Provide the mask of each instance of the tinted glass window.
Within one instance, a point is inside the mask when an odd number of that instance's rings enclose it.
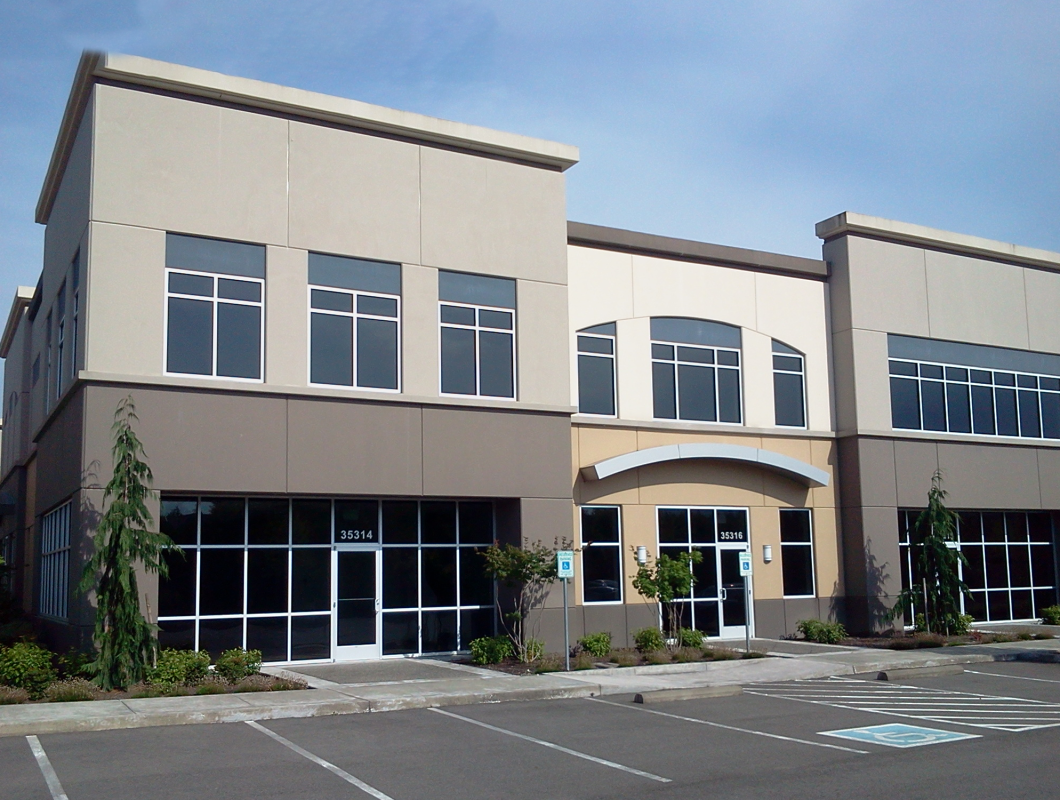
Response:
[[[421,551],[421,587],[423,607],[451,606],[456,605],[456,568],[457,548],[438,548],[424,547]]]
[[[614,543],[619,542],[619,509],[612,507],[582,507],[581,512],[581,529],[583,545],[591,542]]]
[[[471,326],[475,325],[475,309],[466,307],[450,306],[443,305],[441,308],[441,321],[444,323]]]
[[[247,551],[247,613],[261,613],[286,612],[288,603],[288,563],[289,551],[285,548],[266,549],[252,548]]]
[[[329,658],[331,654],[331,615],[319,616],[293,617],[291,621],[291,660],[308,660]]]
[[[335,505],[335,541],[355,543],[360,542],[369,543],[380,542],[378,531],[378,502],[373,500],[336,500]]]
[[[377,316],[398,317],[397,299],[393,298],[386,298],[362,295],[358,297],[357,304],[357,313]]]
[[[210,302],[170,297],[168,303],[167,346],[167,371],[174,373],[212,375],[213,355],[212,306]]]
[[[327,500],[312,500],[294,499],[292,503],[292,531],[294,544],[330,544],[332,540],[331,533],[331,502]]]
[[[969,387],[962,384],[951,384],[946,385],[947,408],[949,427],[951,431],[968,433],[972,431],[972,426],[969,393]]]
[[[614,362],[612,358],[578,355],[579,404],[579,412],[588,414],[615,415],[614,391]]]
[[[717,410],[715,406],[715,369],[711,367],[702,367],[681,364],[677,366],[678,373],[678,405],[680,418],[688,420],[715,421],[717,417]]]
[[[992,435],[996,432],[994,414],[993,390],[988,386],[973,385],[971,388],[973,420],[973,431],[978,434],[988,434]]]
[[[459,552],[460,564],[460,604],[465,605],[487,605],[493,603],[493,581],[487,574],[485,570],[486,562],[481,548],[460,548]]]
[[[221,376],[256,379],[261,377],[261,307],[255,306],[219,303],[217,310],[217,374]]]
[[[387,544],[404,543],[410,543],[414,544],[418,542],[418,511],[416,502],[406,501],[384,501],[382,505],[383,531],[383,542]]]
[[[923,415],[923,428],[927,430],[942,431],[946,430],[944,387],[943,383],[931,381],[924,381],[920,384]]]
[[[814,595],[813,581],[812,548],[808,546],[795,546],[790,545],[782,547],[784,595],[789,596]]]
[[[201,541],[203,545],[243,544],[245,540],[244,502],[243,498],[202,498],[201,507]]]
[[[506,397],[514,397],[513,344],[513,335],[482,331],[480,335],[480,393],[485,396]]]
[[[774,373],[774,393],[776,425],[803,427],[805,423],[805,418],[803,398],[803,378],[800,374]]]
[[[398,389],[398,327],[396,322],[360,318],[357,323],[357,385],[363,387],[394,389]]]
[[[906,429],[920,429],[920,412],[919,395],[916,381],[892,377],[890,380],[892,413],[892,427]]]
[[[481,309],[478,313],[479,326],[504,330],[511,330],[513,327],[513,315],[509,312],[503,312]]]
[[[448,328],[443,327],[441,331],[441,378],[442,392],[450,394],[476,394],[476,374],[475,330]]]
[[[315,309],[330,310],[344,312],[352,312],[353,308],[353,295],[345,292],[333,292],[315,289],[311,289],[311,306]]]
[[[1041,393],[1041,408],[1043,436],[1047,438],[1057,439],[1060,438],[1060,394],[1046,393]]]
[[[588,603],[601,602],[620,602],[622,598],[621,585],[621,552],[619,547],[595,545],[586,548],[581,552],[584,587],[583,586],[584,602]]]
[[[243,614],[244,549],[202,549],[200,553],[200,615]]]
[[[420,505],[421,521],[421,541],[425,544],[457,543],[456,521],[456,503],[443,501],[425,501]]]
[[[659,541],[663,543],[689,543],[689,538],[687,509],[675,509],[661,508],[657,510],[658,520]]]
[[[350,386],[353,381],[353,361],[352,357],[353,337],[353,318],[320,314],[313,314],[311,321],[311,383]]]
[[[404,608],[417,607],[418,601],[417,576],[418,572],[418,557],[416,548],[383,548],[383,608]]]
[[[613,352],[613,340],[606,338],[583,336],[577,336],[577,344],[579,352],[604,354],[611,355]]]
[[[165,553],[164,560],[168,567],[168,578],[159,578],[158,611],[159,616],[190,616],[195,614],[196,586],[196,572],[197,550],[182,551],[172,551]]]
[[[330,610],[331,598],[331,550],[327,548],[301,548],[292,550],[292,612],[325,611]]]
[[[997,425],[997,431],[998,435],[1018,436],[1018,423],[1016,403],[1016,392],[1011,389],[995,388],[995,398]]]
[[[1020,391],[1018,395],[1018,406],[1021,437],[1041,437],[1041,419],[1039,409],[1038,392]]]
[[[218,297],[222,298],[252,302],[261,302],[261,284],[249,281],[239,281],[230,279],[218,278]]]
[[[269,545],[286,545],[288,541],[288,500],[269,500],[249,499],[248,504],[248,540],[250,544]]]
[[[718,369],[718,391],[719,421],[724,422],[737,423],[741,422],[739,374],[736,370],[726,369]],[[719,357],[723,354],[719,353]]]
[[[461,543],[491,544],[493,540],[493,508],[490,502],[460,502],[459,507],[459,538]]]
[[[171,499],[162,499],[160,503],[160,531],[170,537],[176,544],[185,545],[195,545],[197,541],[197,517],[198,503],[196,499],[185,499],[173,498]]]
[[[195,295],[209,297],[213,296],[214,279],[212,277],[179,273],[169,273],[169,291],[178,294]]]

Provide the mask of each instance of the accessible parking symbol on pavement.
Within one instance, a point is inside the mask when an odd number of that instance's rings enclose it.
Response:
[[[978,738],[982,738],[977,735],[942,730],[897,723],[822,732],[821,734],[860,742],[900,748],[908,748]]]

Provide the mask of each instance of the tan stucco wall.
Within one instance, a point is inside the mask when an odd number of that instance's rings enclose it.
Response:
[[[754,560],[753,590],[756,601],[783,598],[779,508],[809,508],[813,510],[815,577],[819,597],[829,598],[843,593],[836,508],[836,447],[832,439],[708,434],[605,425],[575,424],[572,429],[572,478],[574,482],[575,530],[580,530],[580,505],[620,505],[626,603],[640,599],[632,585],[632,576],[636,569],[632,549],[644,544],[653,557],[658,554],[656,507],[662,505],[748,508],[751,549]],[[699,461],[667,462],[621,473],[599,481],[586,481],[578,471],[604,459],[647,448],[680,443],[725,443],[760,448],[784,454],[826,471],[833,478],[827,487],[809,488],[790,479],[749,464]],[[768,565],[763,560],[763,545],[772,545],[773,559]],[[580,602],[580,583],[575,590]]]
[[[94,137],[92,148],[78,144],[73,155],[91,166],[91,241],[87,255],[89,292],[86,370],[95,375],[163,376],[165,232],[170,231],[267,245],[265,304],[265,384],[297,390],[308,385],[306,261],[309,250],[403,264],[402,365],[403,395],[418,398],[438,397],[438,268],[517,278],[517,398],[515,403],[566,409],[570,400],[566,294],[566,225],[564,176],[559,172],[240,109],[109,85],[100,85],[86,121]],[[66,227],[62,192],[50,225]],[[86,223],[89,216],[87,166],[84,179]]]
[[[887,333],[1060,354],[1060,317],[1054,312],[1060,299],[1060,273],[909,244],[847,235],[824,244],[824,256],[832,266],[832,331],[835,353],[837,426],[840,433],[890,433],[891,429],[887,360]],[[932,434],[932,438],[948,438],[946,434]]]
[[[572,405],[577,405],[576,330],[595,325],[617,321],[617,349],[618,417],[631,420],[652,420],[650,342],[650,318],[654,316],[693,317],[741,326],[743,338],[742,384],[744,427],[775,428],[771,340],[777,339],[805,354],[808,429],[815,431],[831,431],[832,425],[826,283],[820,281],[742,269],[664,259],[573,245],[568,247]]]

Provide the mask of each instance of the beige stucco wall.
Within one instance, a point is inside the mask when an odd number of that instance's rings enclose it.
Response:
[[[832,331],[835,353],[837,420],[840,433],[878,433],[891,431],[887,360],[887,333],[1060,354],[1060,317],[1054,312],[1060,299],[1060,273],[909,244],[847,235],[824,244],[824,256],[832,268]],[[931,434],[945,439],[947,434]]]
[[[93,135],[93,148],[78,142],[68,179],[84,183],[83,217],[93,219],[88,257],[87,351],[84,369],[95,375],[163,378],[165,232],[170,231],[267,245],[265,304],[265,385],[296,391],[308,391],[307,256],[312,251],[402,263],[402,396],[375,394],[386,401],[438,397],[438,268],[517,278],[517,396],[515,404],[567,408],[570,400],[567,324],[565,187],[563,173],[256,112],[115,86],[97,85],[86,124]],[[68,228],[61,191],[48,231]],[[91,168],[91,212],[88,203],[89,164]],[[202,379],[188,378],[188,385],[203,385]]]
[[[652,400],[650,349],[650,318],[654,316],[693,317],[741,326],[743,337],[742,383],[744,428],[775,428],[771,342],[775,338],[805,354],[808,429],[815,431],[831,431],[832,423],[826,284],[821,281],[748,270],[658,258],[572,245],[568,249],[572,405],[577,405],[576,330],[595,325],[617,321],[617,353],[618,415],[620,419],[652,420]]]
[[[809,508],[813,511],[815,578],[819,597],[841,596],[839,532],[836,509],[836,453],[834,440],[827,438],[805,438],[667,431],[635,426],[575,424],[572,429],[572,477],[574,484],[574,527],[579,532],[581,505],[617,505],[621,507],[624,589],[626,603],[637,601],[638,596],[631,583],[636,568],[632,550],[643,544],[653,557],[658,554],[656,507],[666,505],[746,508],[749,512],[750,539],[754,570],[753,590],[756,601],[783,598],[779,508]],[[749,464],[701,461],[667,462],[624,472],[600,481],[586,481],[578,470],[610,457],[648,448],[679,443],[725,443],[761,448],[796,458],[834,476],[827,487],[809,488],[788,478]],[[772,545],[773,559],[768,565],[763,560],[763,545]],[[580,574],[576,579],[576,597],[581,599]]]

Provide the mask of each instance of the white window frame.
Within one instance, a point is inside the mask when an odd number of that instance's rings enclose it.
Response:
[[[49,412],[51,408],[52,367],[53,359],[53,332],[52,328],[53,320],[53,312],[49,311],[46,317],[45,323],[46,331],[45,337],[46,341],[44,365],[44,409],[45,413]]]
[[[518,345],[517,336],[518,316],[515,308],[439,300],[437,315],[439,328],[438,345],[438,383],[439,395],[447,397],[473,397],[504,402],[516,402],[519,394],[518,367]],[[503,329],[479,326],[478,310],[502,312],[512,314],[512,327],[510,331],[512,338],[512,383],[513,393],[512,397],[481,394],[480,345],[480,331],[506,333]],[[451,328],[459,330],[473,330],[475,334],[475,384],[476,390],[474,394],[449,393],[442,391],[442,339],[441,332],[443,328]],[[473,309],[475,313],[475,325],[464,325],[453,323],[443,323],[441,317],[443,306],[452,306]]]
[[[341,390],[350,390],[398,394],[403,391],[403,352],[402,299],[400,295],[328,286],[309,283],[307,293],[307,352],[306,360],[308,385],[316,387]],[[352,385],[316,383],[311,380],[312,372],[312,314],[323,314],[353,319]],[[379,387],[363,387],[357,385],[357,328],[356,321],[361,318],[397,322],[397,389],[391,389]],[[347,312],[312,308],[312,293],[315,290],[352,295],[352,312]],[[357,300],[360,296],[397,300],[397,318],[357,312]]]
[[[68,501],[41,517],[39,608],[41,616],[62,620],[67,620],[69,613],[69,566],[71,547],[71,520],[72,502]]]
[[[575,368],[577,373],[577,363],[581,355],[598,358],[609,358],[612,363],[612,395],[615,412],[611,414],[601,414],[590,412],[583,412],[579,410],[575,413],[580,415],[601,418],[619,418],[619,401],[617,387],[617,335],[580,332],[575,332]],[[610,355],[599,353],[582,352],[578,344],[578,337],[592,338],[610,341],[612,346],[612,351]],[[580,406],[581,385],[578,381],[578,406]]]
[[[775,357],[799,358],[801,365],[801,370],[797,372],[792,370],[784,369],[778,369],[773,361],[774,393],[775,399],[775,382],[777,374],[786,374],[799,375],[802,380],[802,411],[804,419],[804,425],[788,425],[777,422],[777,409],[774,407],[774,423],[777,427],[801,430],[808,429],[809,425],[807,395],[806,358],[803,354],[781,353],[773,351],[770,356]]]
[[[583,554],[580,560],[581,566],[581,601],[583,605],[604,606],[613,606],[625,604],[625,597],[624,572],[622,568],[623,558],[623,536],[622,507],[618,505],[604,505],[586,504],[578,507],[579,511],[579,542]],[[581,512],[582,508],[612,508],[617,510],[618,528],[618,542],[605,542],[595,543],[590,546],[597,547],[617,547],[619,557],[619,572],[618,576],[619,594],[619,599],[611,601],[586,601],[585,596],[584,552],[590,545],[586,544],[583,533]]]
[[[264,384],[265,366],[265,280],[261,278],[180,268],[167,267],[164,272],[163,357],[163,374],[169,376],[209,380],[232,381],[253,384]],[[212,353],[211,374],[172,372],[168,370],[168,315],[170,298],[198,300],[212,303]],[[217,375],[218,338],[217,333],[217,307],[219,303],[257,307],[261,309],[259,339],[259,378],[247,378]],[[174,273],[213,278],[213,297],[201,295],[188,295],[169,291],[169,276]],[[259,284],[261,288],[261,300],[257,302],[221,298],[217,296],[218,279],[228,279]]]
[[[708,425],[745,426],[743,366],[742,348],[735,348],[651,339],[649,344],[649,348],[653,345],[669,346],[674,348],[674,359],[660,359],[651,354],[650,363],[672,364],[674,369],[675,418],[654,417],[654,375],[652,379],[653,419]],[[680,365],[700,367],[713,367],[715,371],[714,401],[716,414],[720,417],[720,402],[718,372],[723,369],[737,371],[738,380],[740,420],[736,422],[716,420],[685,419],[680,416]],[[715,361],[711,364],[683,361],[676,355],[679,347],[713,351]],[[717,352],[732,352],[737,354],[737,366],[718,364]]]
[[[786,512],[798,511],[805,512],[809,520],[810,542],[791,542],[787,543],[783,542],[782,528],[780,533],[781,579],[783,592],[783,566],[786,548],[803,547],[810,547],[811,594],[796,595],[782,594],[783,598],[788,599],[817,598],[816,564],[815,533],[812,509],[806,508],[792,508],[790,509],[779,509],[778,520]]]
[[[57,296],[56,311],[57,315],[56,324],[56,361],[55,400],[58,401],[63,394],[64,372],[66,313],[66,282],[64,281],[59,290]]]

